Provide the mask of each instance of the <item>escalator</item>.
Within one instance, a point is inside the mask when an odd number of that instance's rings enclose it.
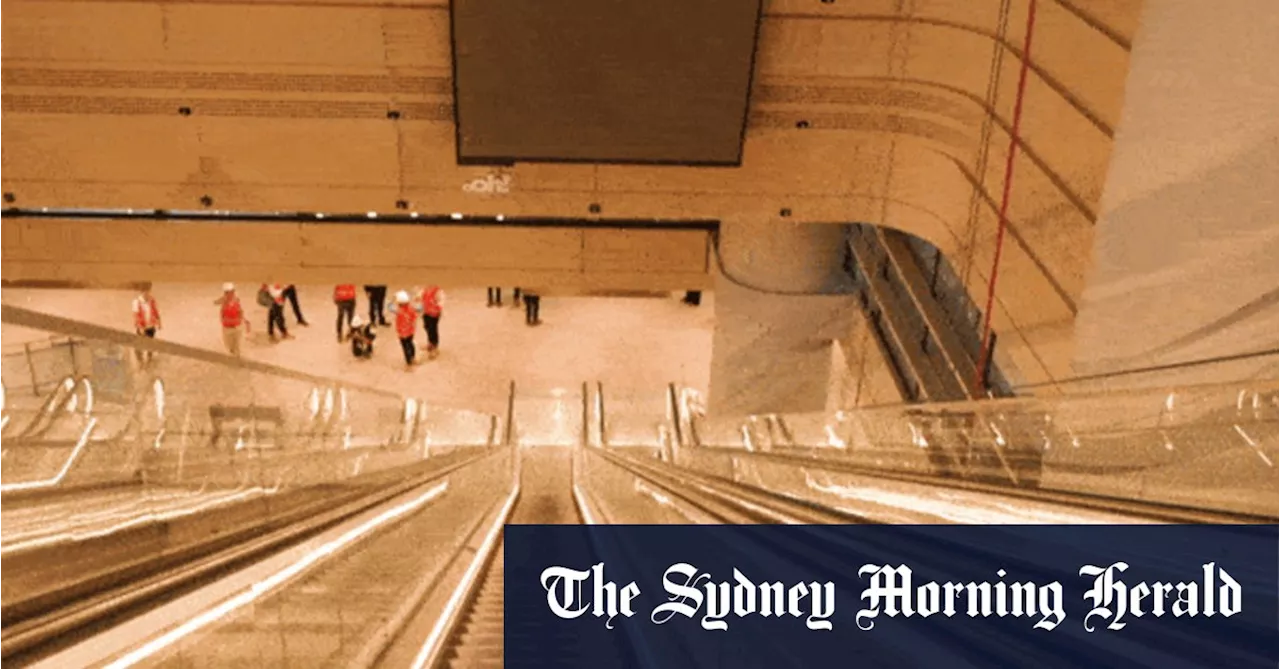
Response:
[[[848,243],[848,266],[872,331],[898,382],[902,397],[909,402],[959,401],[1012,395],[1006,379],[983,348],[980,313],[952,268],[937,249],[904,233],[860,224],[851,228]],[[981,378],[980,389],[974,384]]]
[[[511,441],[518,444],[520,492],[505,524],[581,524],[585,521],[574,497],[574,449],[586,443],[589,398],[585,384],[580,397],[557,388],[539,397],[537,392],[517,399],[513,384],[509,412]],[[508,637],[516,643],[552,644],[556,647],[570,648],[571,638],[523,638],[519,634],[505,635],[504,563],[506,547],[501,536],[446,642],[434,666],[458,669],[477,667],[502,667]]]
[[[430,485],[440,489],[439,499],[382,527],[325,560],[322,567],[299,574],[297,580],[263,595],[257,601],[184,643],[158,650],[144,665],[181,666],[408,666],[421,647],[425,629],[435,624],[433,601],[456,600],[448,605],[450,626],[435,634],[436,666],[501,666],[505,652],[503,618],[504,599],[501,524],[581,523],[573,489],[573,446],[529,446],[487,449],[474,466],[459,460],[459,468],[441,472]],[[247,562],[222,580],[239,583],[260,582],[285,563],[265,555],[260,562]],[[170,610],[178,619],[192,615],[184,602],[201,600],[203,589],[175,593],[155,609],[159,616]],[[323,532],[325,536],[345,536],[368,523],[354,516]],[[363,513],[380,518],[405,504],[398,498]],[[467,459],[467,449],[438,455],[434,448],[429,461],[448,461],[453,454]],[[447,582],[465,569],[467,588],[456,591]],[[556,430],[571,434],[575,422],[555,424]],[[537,431],[527,423],[518,432],[528,439]],[[219,585],[220,581],[207,583],[209,589],[240,587]],[[302,643],[279,643],[283,639],[309,639]],[[518,493],[511,477],[519,471]],[[529,639],[527,643],[545,643],[546,639]],[[499,493],[507,500],[494,504]]]
[[[436,448],[428,455],[423,443],[428,411],[401,412],[407,400],[361,394],[349,417],[344,391],[315,390],[302,408],[285,403],[287,430],[265,444],[233,437],[220,445],[213,439],[220,426],[201,421],[208,408],[203,397],[173,393],[166,404],[162,383],[149,377],[123,405],[91,400],[93,388],[86,380],[68,379],[43,401],[31,422],[22,415],[23,438],[5,438],[4,515],[4,585],[1,656],[17,666],[39,660],[77,643],[84,634],[133,617],[196,588],[230,569],[287,547],[385,501],[413,480],[440,477],[484,456],[481,448]],[[216,365],[204,370],[208,377],[229,375]],[[320,388],[338,388],[335,382],[317,379]],[[448,411],[431,414],[443,420]]]
[[[506,638],[504,627],[504,567],[505,545],[499,540],[471,598],[450,637],[438,666],[460,669],[483,667],[502,667],[508,637],[520,646],[529,643],[571,648],[572,635],[565,634],[565,638],[521,637],[517,632]],[[506,523],[515,525],[554,524],[579,524],[585,522],[573,496],[572,473],[572,447],[544,447],[524,447],[521,454],[520,496]]]
[[[478,667],[502,667],[504,656],[504,561],[499,553],[483,577],[476,598],[462,620],[444,664],[451,669],[460,669]],[[499,544],[498,551],[503,549]]]

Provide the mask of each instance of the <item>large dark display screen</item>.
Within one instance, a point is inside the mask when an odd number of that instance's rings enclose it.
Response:
[[[452,0],[452,14],[459,162],[469,164],[551,161],[739,165],[761,0]]]

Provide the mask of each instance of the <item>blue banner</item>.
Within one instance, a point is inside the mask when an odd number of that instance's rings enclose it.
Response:
[[[507,526],[505,538],[505,667],[795,667],[852,666],[861,668],[1116,667],[1276,667],[1278,659],[1278,526],[556,526]]]

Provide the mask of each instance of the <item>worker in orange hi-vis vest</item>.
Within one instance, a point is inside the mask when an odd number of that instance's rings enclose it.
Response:
[[[151,338],[155,338],[156,332],[161,328],[161,320],[157,303],[147,284],[133,301],[132,308],[136,334]],[[152,358],[151,352],[138,350],[137,355],[138,361],[142,363],[149,362]]]
[[[431,285],[423,290],[420,295],[420,301],[423,317],[424,326],[428,341],[428,356],[433,359],[439,355],[439,324],[442,314],[445,298],[444,292],[439,286]]]
[[[413,306],[409,292],[403,290],[396,293],[394,304],[389,305],[389,309],[394,315],[396,332],[401,344],[407,369],[411,368],[416,362],[416,348],[413,340],[417,321],[417,312]]]
[[[340,343],[345,340],[349,330],[353,327],[352,322],[354,316],[356,304],[356,286],[352,284],[342,284],[335,287],[333,299],[337,307],[337,338]],[[343,324],[345,318],[346,328]]]
[[[224,283],[222,287],[223,296],[213,302],[221,307],[220,316],[222,328],[222,337],[224,345],[230,354],[237,357],[241,356],[242,325],[246,333],[250,331],[250,323],[245,317],[243,308],[232,283]]]

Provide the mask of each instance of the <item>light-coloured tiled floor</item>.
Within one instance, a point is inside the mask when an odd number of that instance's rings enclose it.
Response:
[[[556,388],[578,395],[583,382],[601,382],[610,397],[642,397],[660,402],[667,384],[673,381],[706,391],[709,382],[714,306],[713,296],[705,293],[701,307],[687,307],[676,293],[667,298],[623,297],[543,297],[541,306],[542,326],[526,327],[522,309],[511,309],[508,289],[504,308],[487,308],[484,289],[447,289],[447,307],[441,323],[442,355],[406,373],[393,328],[381,329],[373,361],[356,361],[347,346],[336,343],[335,310],[331,300],[332,286],[299,286],[301,305],[311,327],[294,327],[292,313],[286,308],[286,320],[295,339],[272,344],[266,338],[266,311],[254,303],[255,286],[241,286],[241,296],[252,319],[254,335],[245,345],[246,357],[327,377],[337,377],[426,399],[445,406],[491,412],[505,411],[509,382],[515,380],[520,398],[550,397]],[[217,307],[211,302],[221,294],[219,285],[161,284],[153,288],[165,324],[159,336],[174,342],[222,351]],[[125,330],[132,330],[130,306],[134,294],[126,291],[86,290],[5,289],[1,298],[4,303]],[[6,347],[45,335],[7,326],[2,330]],[[357,313],[367,313],[366,297],[360,292]],[[419,324],[416,342],[425,347],[425,334]]]

